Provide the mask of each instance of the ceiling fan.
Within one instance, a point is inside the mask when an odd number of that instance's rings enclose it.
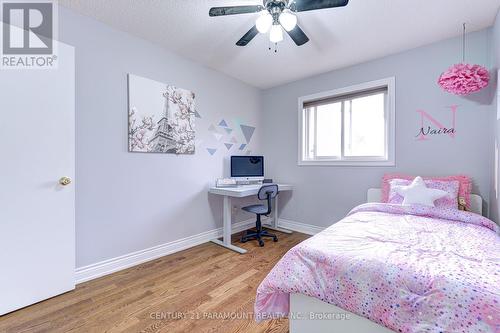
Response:
[[[308,43],[309,39],[302,29],[297,24],[297,12],[329,8],[342,7],[347,5],[350,0],[263,0],[263,6],[259,5],[230,6],[222,7],[214,7],[209,10],[209,17],[253,13],[260,13],[255,24],[241,39],[235,43],[239,46],[245,46],[259,33],[267,33],[269,30],[269,38],[272,43],[277,43],[283,40],[283,28],[298,46]]]

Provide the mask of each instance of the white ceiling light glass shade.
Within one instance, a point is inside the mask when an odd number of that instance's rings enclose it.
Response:
[[[261,33],[267,33],[271,27],[273,23],[273,19],[270,13],[266,10],[264,10],[257,19],[256,22],[256,26],[257,30]]]
[[[280,25],[278,24],[273,24],[270,30],[270,33],[269,37],[271,42],[273,43],[277,43],[283,40],[283,31]]]
[[[281,24],[286,31],[290,31],[294,29],[297,24],[297,17],[288,9],[286,9],[280,14],[279,19],[280,24]]]

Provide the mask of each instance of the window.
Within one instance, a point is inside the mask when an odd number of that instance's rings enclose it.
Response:
[[[299,165],[371,165],[375,166],[394,165],[394,121],[395,117],[394,106],[394,78],[391,78],[350,87],[334,91],[299,98]]]

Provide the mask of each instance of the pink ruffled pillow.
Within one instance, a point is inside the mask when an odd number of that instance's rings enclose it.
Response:
[[[471,200],[470,198],[472,190],[472,182],[470,177],[463,175],[455,175],[457,176],[435,177],[422,177],[426,180],[453,181],[459,181],[459,188],[458,197],[465,199],[466,208],[470,210],[471,204]],[[383,203],[387,203],[389,199],[390,185],[390,181],[393,179],[402,179],[412,181],[416,176],[412,176],[403,174],[385,174],[382,179],[382,189],[381,200]]]
[[[460,184],[459,181],[448,181],[428,180],[424,180],[425,185],[429,188],[442,190],[448,193],[448,196],[442,198],[435,201],[435,207],[438,208],[453,209],[458,210],[458,198],[459,188]],[[389,181],[390,185],[390,189],[389,194],[388,203],[395,204],[402,204],[404,199],[402,196],[397,193],[396,188],[402,186],[406,186],[411,185],[412,181],[404,179],[393,179]]]

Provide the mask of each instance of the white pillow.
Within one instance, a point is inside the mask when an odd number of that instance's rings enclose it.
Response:
[[[423,179],[420,176],[415,178],[411,184],[407,186],[399,186],[395,188],[396,192],[404,198],[402,205],[422,205],[431,207],[435,207],[434,202],[439,199],[448,196],[448,192],[442,190],[436,189],[427,188]]]

